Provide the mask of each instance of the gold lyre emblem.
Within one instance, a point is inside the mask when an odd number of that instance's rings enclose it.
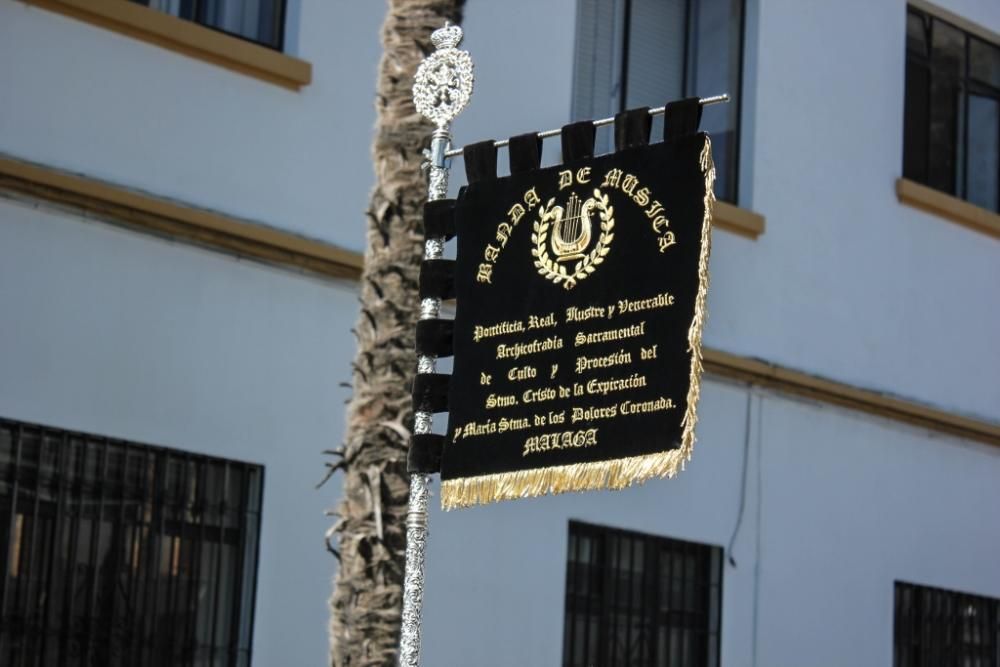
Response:
[[[567,262],[584,258],[583,252],[590,243],[592,235],[592,225],[589,213],[598,205],[593,196],[583,201],[573,192],[567,202],[565,209],[560,206],[554,206],[552,212],[555,217],[553,225],[551,240],[551,248],[558,262]]]
[[[555,205],[555,197],[538,209],[538,218],[534,223],[532,237],[532,252],[535,267],[540,275],[568,290],[595,271],[610,251],[610,245],[614,237],[614,209],[609,202],[609,196],[594,188],[592,196],[583,201],[576,193],[570,195],[565,207]],[[594,222],[591,215],[596,211],[598,215],[600,231],[596,242],[590,247],[594,232]]]

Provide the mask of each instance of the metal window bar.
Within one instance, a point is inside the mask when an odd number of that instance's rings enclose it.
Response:
[[[721,548],[572,521],[570,525],[564,629],[564,667],[616,666],[643,667],[680,666],[717,667],[721,600]]]
[[[117,664],[188,665],[205,663],[238,667],[250,664],[254,591],[256,579],[262,471],[260,466],[85,435],[0,418],[0,618],[0,664],[16,666]]]
[[[1000,600],[992,598],[896,581],[894,593],[894,654],[893,663],[895,667],[933,667],[955,665],[966,667],[1000,667]]]

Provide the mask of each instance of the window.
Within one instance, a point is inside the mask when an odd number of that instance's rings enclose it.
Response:
[[[688,96],[708,96],[728,92],[735,102],[705,108],[702,128],[711,134],[717,173],[715,190],[720,199],[736,202],[743,21],[743,0],[578,0],[572,110],[574,120],[606,117],[625,109],[646,106],[654,107]],[[653,136],[662,136],[662,120],[657,119]],[[603,135],[600,150],[610,150],[609,136]]]
[[[1000,46],[988,42],[927,13],[911,8],[907,12],[906,67],[903,176],[993,211],[1000,211]]]
[[[935,667],[939,665],[960,665],[964,667],[1000,667],[1000,624],[1000,600],[906,583],[895,582],[894,667]]]
[[[563,667],[718,667],[721,593],[721,548],[579,523],[570,522]]]
[[[129,0],[134,2],[168,14],[281,51],[283,43],[286,0]]]
[[[149,665],[248,666],[250,659],[263,471],[262,467],[85,435],[0,419],[0,644],[0,665]]]

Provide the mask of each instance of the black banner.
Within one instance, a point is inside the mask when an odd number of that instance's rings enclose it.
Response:
[[[443,505],[448,508],[563,491],[623,487],[656,476],[672,476],[691,455],[701,370],[700,348],[708,279],[713,170],[708,136],[691,132],[653,145],[640,144],[603,157],[587,157],[587,128],[564,128],[564,157],[578,157],[553,168],[537,169],[537,140],[523,136],[512,142],[512,176],[501,178],[489,173],[496,159],[489,146],[470,147],[470,183],[454,206],[458,251],[454,271],[456,318],[450,332],[455,358],[446,404],[450,414],[441,463]],[[629,126],[620,121],[618,143],[628,145]]]

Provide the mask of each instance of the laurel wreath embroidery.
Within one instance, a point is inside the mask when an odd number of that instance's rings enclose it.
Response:
[[[610,249],[610,244],[614,237],[614,208],[610,206],[608,197],[595,188],[594,195],[599,213],[601,232],[596,243],[590,252],[573,266],[572,272],[568,270],[565,265],[557,263],[549,254],[547,241],[551,222],[556,217],[552,209],[556,198],[551,198],[547,203],[539,208],[539,218],[534,222],[531,240],[533,244],[532,254],[535,258],[534,264],[539,274],[568,290],[573,288],[578,282],[593,273],[604,260]]]

